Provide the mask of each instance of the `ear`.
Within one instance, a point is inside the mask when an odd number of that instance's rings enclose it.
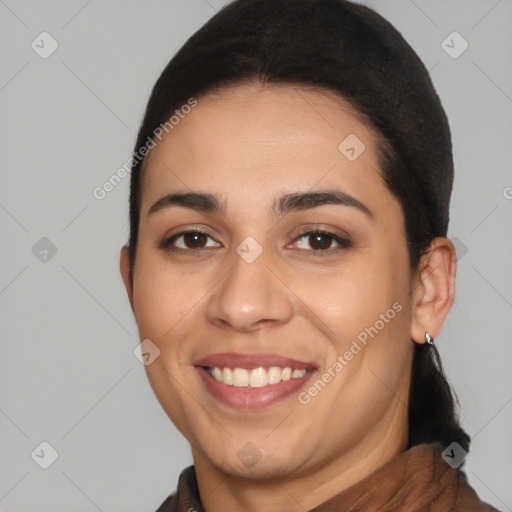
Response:
[[[128,246],[124,245],[121,249],[120,260],[120,270],[121,274],[128,296],[133,313],[134,312],[133,289],[133,283],[130,274],[130,259]]]
[[[412,319],[410,336],[412,340],[418,343],[425,343],[425,331],[433,338],[437,337],[441,331],[442,325],[452,306],[455,292],[456,261],[456,251],[453,244],[448,238],[438,237],[431,242],[429,249],[422,258],[418,272],[412,284]]]

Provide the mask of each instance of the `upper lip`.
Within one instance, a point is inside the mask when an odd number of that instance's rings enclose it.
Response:
[[[260,367],[289,367],[293,369],[316,369],[315,363],[301,361],[288,357],[270,353],[263,353],[247,354],[230,352],[228,353],[218,353],[207,356],[195,362],[194,366],[211,367],[220,367],[253,369]]]

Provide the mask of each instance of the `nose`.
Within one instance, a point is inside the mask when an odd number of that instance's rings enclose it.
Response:
[[[220,327],[249,332],[265,326],[284,324],[290,320],[293,314],[293,304],[291,298],[291,292],[287,286],[286,281],[276,268],[272,268],[267,258],[262,254],[256,259],[249,263],[235,252],[232,267],[211,294],[207,306],[207,315],[210,322]]]

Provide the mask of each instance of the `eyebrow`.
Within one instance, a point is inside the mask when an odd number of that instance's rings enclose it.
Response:
[[[376,216],[367,206],[352,196],[340,190],[327,190],[323,191],[285,194],[275,201],[272,208],[274,215],[281,216],[296,211],[311,209],[324,205],[341,205],[354,208],[360,211],[373,220]],[[221,215],[225,214],[225,202],[222,197],[206,193],[190,192],[188,193],[172,193],[165,196],[160,199],[152,205],[147,214],[148,216],[157,212],[163,211],[175,206],[179,206],[205,212]]]

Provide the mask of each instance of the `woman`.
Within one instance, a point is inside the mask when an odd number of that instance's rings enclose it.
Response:
[[[397,31],[373,10],[344,0],[237,0],[225,7],[185,43],[165,69],[153,89],[138,136],[132,168],[130,206],[130,241],[121,251],[121,271],[147,357],[147,375],[160,404],[191,445],[194,465],[182,471],[177,488],[158,511],[298,510],[492,511],[468,484],[462,466],[471,441],[458,422],[451,390],[442,371],[434,342],[453,303],[456,260],[454,245],[446,238],[453,173],[450,132],[446,116],[423,64]]]

